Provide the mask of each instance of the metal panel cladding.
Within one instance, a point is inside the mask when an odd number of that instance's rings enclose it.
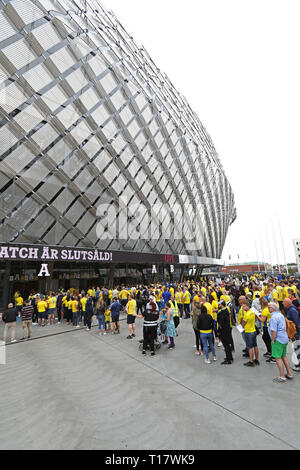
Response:
[[[8,243],[42,243],[64,246],[98,247],[104,249],[220,257],[229,226],[235,219],[234,197],[211,139],[196,115],[165,74],[158,69],[143,46],[137,44],[119,22],[113,13],[106,10],[95,0],[1,0],[0,8],[0,241]]]

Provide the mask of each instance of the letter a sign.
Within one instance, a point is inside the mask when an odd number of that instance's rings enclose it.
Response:
[[[48,264],[42,264],[41,267],[40,271],[38,275],[38,277],[45,276],[50,276],[50,274],[48,270]]]

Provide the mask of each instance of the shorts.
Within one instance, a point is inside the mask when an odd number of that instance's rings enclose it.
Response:
[[[276,342],[271,344],[272,352],[272,357],[279,359],[286,356],[287,350],[287,344],[289,343],[283,344],[275,340],[275,341]]]
[[[247,349],[251,349],[252,348],[257,347],[257,343],[256,338],[257,336],[256,332],[251,332],[253,333],[245,333],[245,337],[246,345]]]
[[[112,322],[115,323],[119,321],[119,315],[115,315],[117,316],[112,316],[111,319]]]
[[[128,302],[128,299],[121,299],[120,301],[121,305],[125,308]]]
[[[134,324],[135,322],[136,317],[130,314],[128,314],[127,317],[127,324]]]
[[[47,311],[43,311],[45,312],[38,312],[38,318],[41,319],[46,319],[47,317]]]
[[[48,311],[48,315],[55,315],[56,309],[57,308],[49,308]]]

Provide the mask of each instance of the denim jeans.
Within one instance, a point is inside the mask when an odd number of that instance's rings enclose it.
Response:
[[[105,329],[105,316],[103,315],[99,315],[98,318],[99,330],[103,329],[104,331]]]
[[[190,318],[190,304],[184,304],[184,310],[186,318]]]
[[[78,324],[78,312],[73,312],[72,318],[73,326],[77,326]]]
[[[204,349],[206,358],[208,359],[209,358],[208,345],[210,346],[213,356],[215,356],[215,350],[213,340],[213,334],[211,333],[201,333],[200,331],[200,338],[203,344]]]

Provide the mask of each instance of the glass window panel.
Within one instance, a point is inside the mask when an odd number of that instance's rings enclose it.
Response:
[[[51,75],[43,64],[41,64],[37,66],[24,73],[23,76],[25,79],[34,90],[37,91],[43,88],[54,80],[53,76]]]
[[[13,210],[25,197],[26,195],[25,191],[20,188],[14,181],[5,191],[1,194],[0,203],[0,208],[3,214],[7,214]]]
[[[26,25],[31,23],[43,17],[44,15],[42,11],[33,3],[29,0],[12,0],[11,4],[22,20],[25,24]]]
[[[2,41],[10,37],[18,32],[18,31],[12,24],[6,16],[3,11],[0,11],[0,41]]]
[[[81,70],[79,68],[72,73],[66,77],[67,82],[69,83],[75,93],[76,93],[87,85],[88,81]]]
[[[43,116],[40,112],[34,105],[29,105],[31,106],[28,106],[21,112],[15,116],[14,120],[27,132],[34,128],[35,126],[43,120]]]
[[[108,152],[104,149],[103,149],[101,153],[97,156],[93,163],[95,164],[98,169],[100,173],[102,173],[104,169],[111,160],[112,158]]]
[[[110,114],[107,110],[104,105],[102,105],[96,109],[92,114],[91,112],[91,117],[94,119],[98,126],[102,125],[110,115]]]
[[[119,114],[120,117],[124,123],[126,125],[133,116],[133,112],[129,106],[130,105],[128,105],[124,107],[124,108]]]
[[[51,229],[44,237],[45,242],[49,244],[50,245],[54,245],[59,243],[62,238],[66,233],[68,229],[58,222],[56,222],[56,223]]]
[[[117,85],[117,83],[112,73],[109,73],[102,77],[100,82],[106,93],[109,94]]]
[[[80,100],[87,110],[91,109],[95,104],[99,102],[100,99],[96,92],[95,92],[93,88],[89,88],[87,91],[80,95]]]
[[[88,141],[82,148],[82,152],[83,151],[87,154],[90,159],[100,150],[101,146],[101,145],[95,136],[92,136]]]
[[[35,60],[36,56],[23,37],[22,39],[15,42],[6,47],[2,48],[3,53],[15,67],[17,70],[21,68]]]
[[[51,205],[55,208],[62,214],[72,202],[74,199],[74,193],[72,192],[67,188],[65,188],[58,196]]]
[[[70,134],[73,136],[78,143],[79,144],[85,140],[91,133],[92,132],[87,125],[86,125],[84,121],[82,121],[73,129],[72,130]]]
[[[126,181],[122,174],[119,174],[118,178],[117,179],[112,185],[113,189],[115,190],[117,194],[120,194],[123,190],[126,185],[127,182]]]
[[[56,110],[58,108],[62,105],[64,104],[67,99],[67,97],[59,86],[60,85],[56,85],[56,86],[52,88],[47,92],[42,95],[43,100],[47,105],[50,109],[52,111]]]
[[[18,141],[17,137],[10,131],[7,125],[1,128],[0,129],[0,155],[4,153]]]
[[[34,29],[32,33],[41,46],[44,50],[48,50],[49,49],[58,43],[62,41],[62,39],[57,32],[54,27],[50,22],[48,22],[35,29]]]
[[[63,185],[62,181],[56,176],[55,175],[51,175],[49,179],[38,189],[37,194],[49,201],[56,195]]]
[[[118,175],[120,170],[117,167],[114,163],[111,163],[111,164],[106,170],[104,174],[104,177],[108,180],[109,184],[113,181],[114,178]]]
[[[14,83],[12,83],[12,84],[0,90],[0,102],[1,106],[5,111],[9,113],[11,112],[22,104],[28,99],[27,97],[21,89]]]
[[[90,60],[89,60],[88,64],[92,69],[96,76],[98,76],[108,68],[108,67],[98,54],[97,56],[95,56]]]
[[[66,128],[68,128],[76,121],[80,118],[79,114],[72,105],[69,105],[69,106],[61,111],[57,114],[57,117],[62,123]]]
[[[23,181],[24,180],[33,187],[37,186],[47,175],[51,171],[41,162],[43,161],[37,161],[27,170],[26,171],[22,177]]]
[[[107,122],[107,123],[103,129],[103,132],[108,140],[110,138],[117,132],[118,129],[116,124],[112,118],[111,120]]]
[[[65,217],[69,219],[73,224],[80,218],[82,217],[86,210],[86,208],[82,203],[80,200],[77,200],[71,207],[65,215]]]
[[[55,145],[55,146],[48,150],[47,155],[53,159],[57,164],[61,163],[72,151],[72,148],[66,143],[64,139],[60,139]]]
[[[30,151],[28,147],[22,144],[18,146],[16,150],[11,153],[5,160],[5,163],[17,173],[25,167],[28,163],[34,159],[35,155]]]
[[[59,135],[53,127],[48,123],[44,125],[34,134],[33,134],[32,138],[38,145],[41,150],[42,150],[48,147],[50,143],[54,141]]]
[[[110,100],[116,109],[119,109],[124,103],[127,99],[128,98],[125,98],[121,90],[117,90],[110,98]]]
[[[72,56],[67,47],[65,47],[50,55],[50,57],[53,62],[59,71],[61,73],[62,73],[73,66],[75,64],[75,60]]]
[[[96,175],[92,176],[87,168],[84,169],[84,170],[79,173],[79,175],[75,178],[74,183],[75,184],[79,187],[80,191],[84,191],[85,188],[89,185],[93,178],[95,178]]]

